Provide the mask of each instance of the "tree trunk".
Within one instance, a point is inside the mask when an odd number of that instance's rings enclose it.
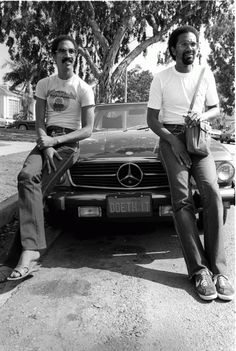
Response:
[[[99,90],[98,103],[111,103],[112,101],[112,90],[113,92],[112,85],[112,78],[110,70],[104,70],[104,71],[100,77],[99,82]]]

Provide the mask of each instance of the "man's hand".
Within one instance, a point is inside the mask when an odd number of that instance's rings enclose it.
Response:
[[[202,119],[202,114],[201,114],[197,112],[191,112],[186,115],[188,116],[182,116],[186,119],[185,120],[186,127],[191,128],[199,124]]]
[[[40,150],[44,150],[46,148],[53,147],[55,144],[55,138],[45,135],[40,136],[37,140],[37,145]]]
[[[54,162],[54,155],[58,160],[62,160],[62,158],[59,154],[54,148],[50,147],[43,150],[46,166],[47,164],[48,174],[50,174],[52,170],[55,171],[56,171],[56,166]]]
[[[188,168],[190,168],[192,163],[191,159],[183,142],[180,141],[177,137],[173,135],[171,142],[171,147],[174,154],[181,165],[185,165]]]

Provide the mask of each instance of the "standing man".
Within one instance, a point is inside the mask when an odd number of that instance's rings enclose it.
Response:
[[[73,73],[73,68],[76,56],[76,44],[73,38],[66,35],[62,35],[55,39],[52,44],[52,54],[58,69],[58,74],[43,79],[38,82],[36,89],[36,121],[37,145],[28,156],[18,177],[19,207],[19,216],[22,251],[19,261],[17,265],[12,272],[8,280],[15,280],[25,278],[30,272],[34,263],[36,263],[40,256],[40,250],[46,249],[43,208],[43,198],[50,192],[57,181],[64,173],[79,158],[79,141],[87,138],[91,136],[94,120],[94,95],[91,87]]]
[[[166,69],[156,75],[151,85],[148,106],[147,120],[149,126],[160,138],[160,156],[167,173],[170,186],[175,227],[179,237],[189,276],[195,284],[196,291],[203,300],[212,300],[218,298],[225,300],[231,300],[235,292],[226,275],[226,263],[222,229],[223,223],[223,210],[222,201],[219,191],[214,160],[211,153],[206,157],[191,155],[187,152],[185,141],[185,128],[184,124],[193,125],[203,120],[211,119],[219,114],[218,99],[214,77],[210,69],[206,68],[194,106],[194,111],[185,118],[187,114],[197,83],[202,67],[193,63],[198,50],[199,34],[193,26],[184,26],[176,29],[169,37],[168,46],[170,54],[175,62],[175,66]],[[200,192],[203,204],[204,238],[204,247],[200,240],[195,217],[190,184],[190,176],[193,176]],[[162,110],[162,118],[158,113]],[[204,110],[205,104],[208,107]]]

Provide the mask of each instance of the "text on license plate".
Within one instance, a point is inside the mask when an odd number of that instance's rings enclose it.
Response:
[[[148,195],[144,195],[140,196],[129,197],[115,196],[109,196],[107,199],[107,213],[109,217],[129,217],[146,216],[150,216],[152,211],[151,210],[151,197]]]

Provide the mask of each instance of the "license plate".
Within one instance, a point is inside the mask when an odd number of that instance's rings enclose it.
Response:
[[[116,195],[118,196],[108,196],[107,199],[107,216],[110,217],[148,217],[152,215],[151,202],[151,197],[150,195],[146,195],[128,196]]]

